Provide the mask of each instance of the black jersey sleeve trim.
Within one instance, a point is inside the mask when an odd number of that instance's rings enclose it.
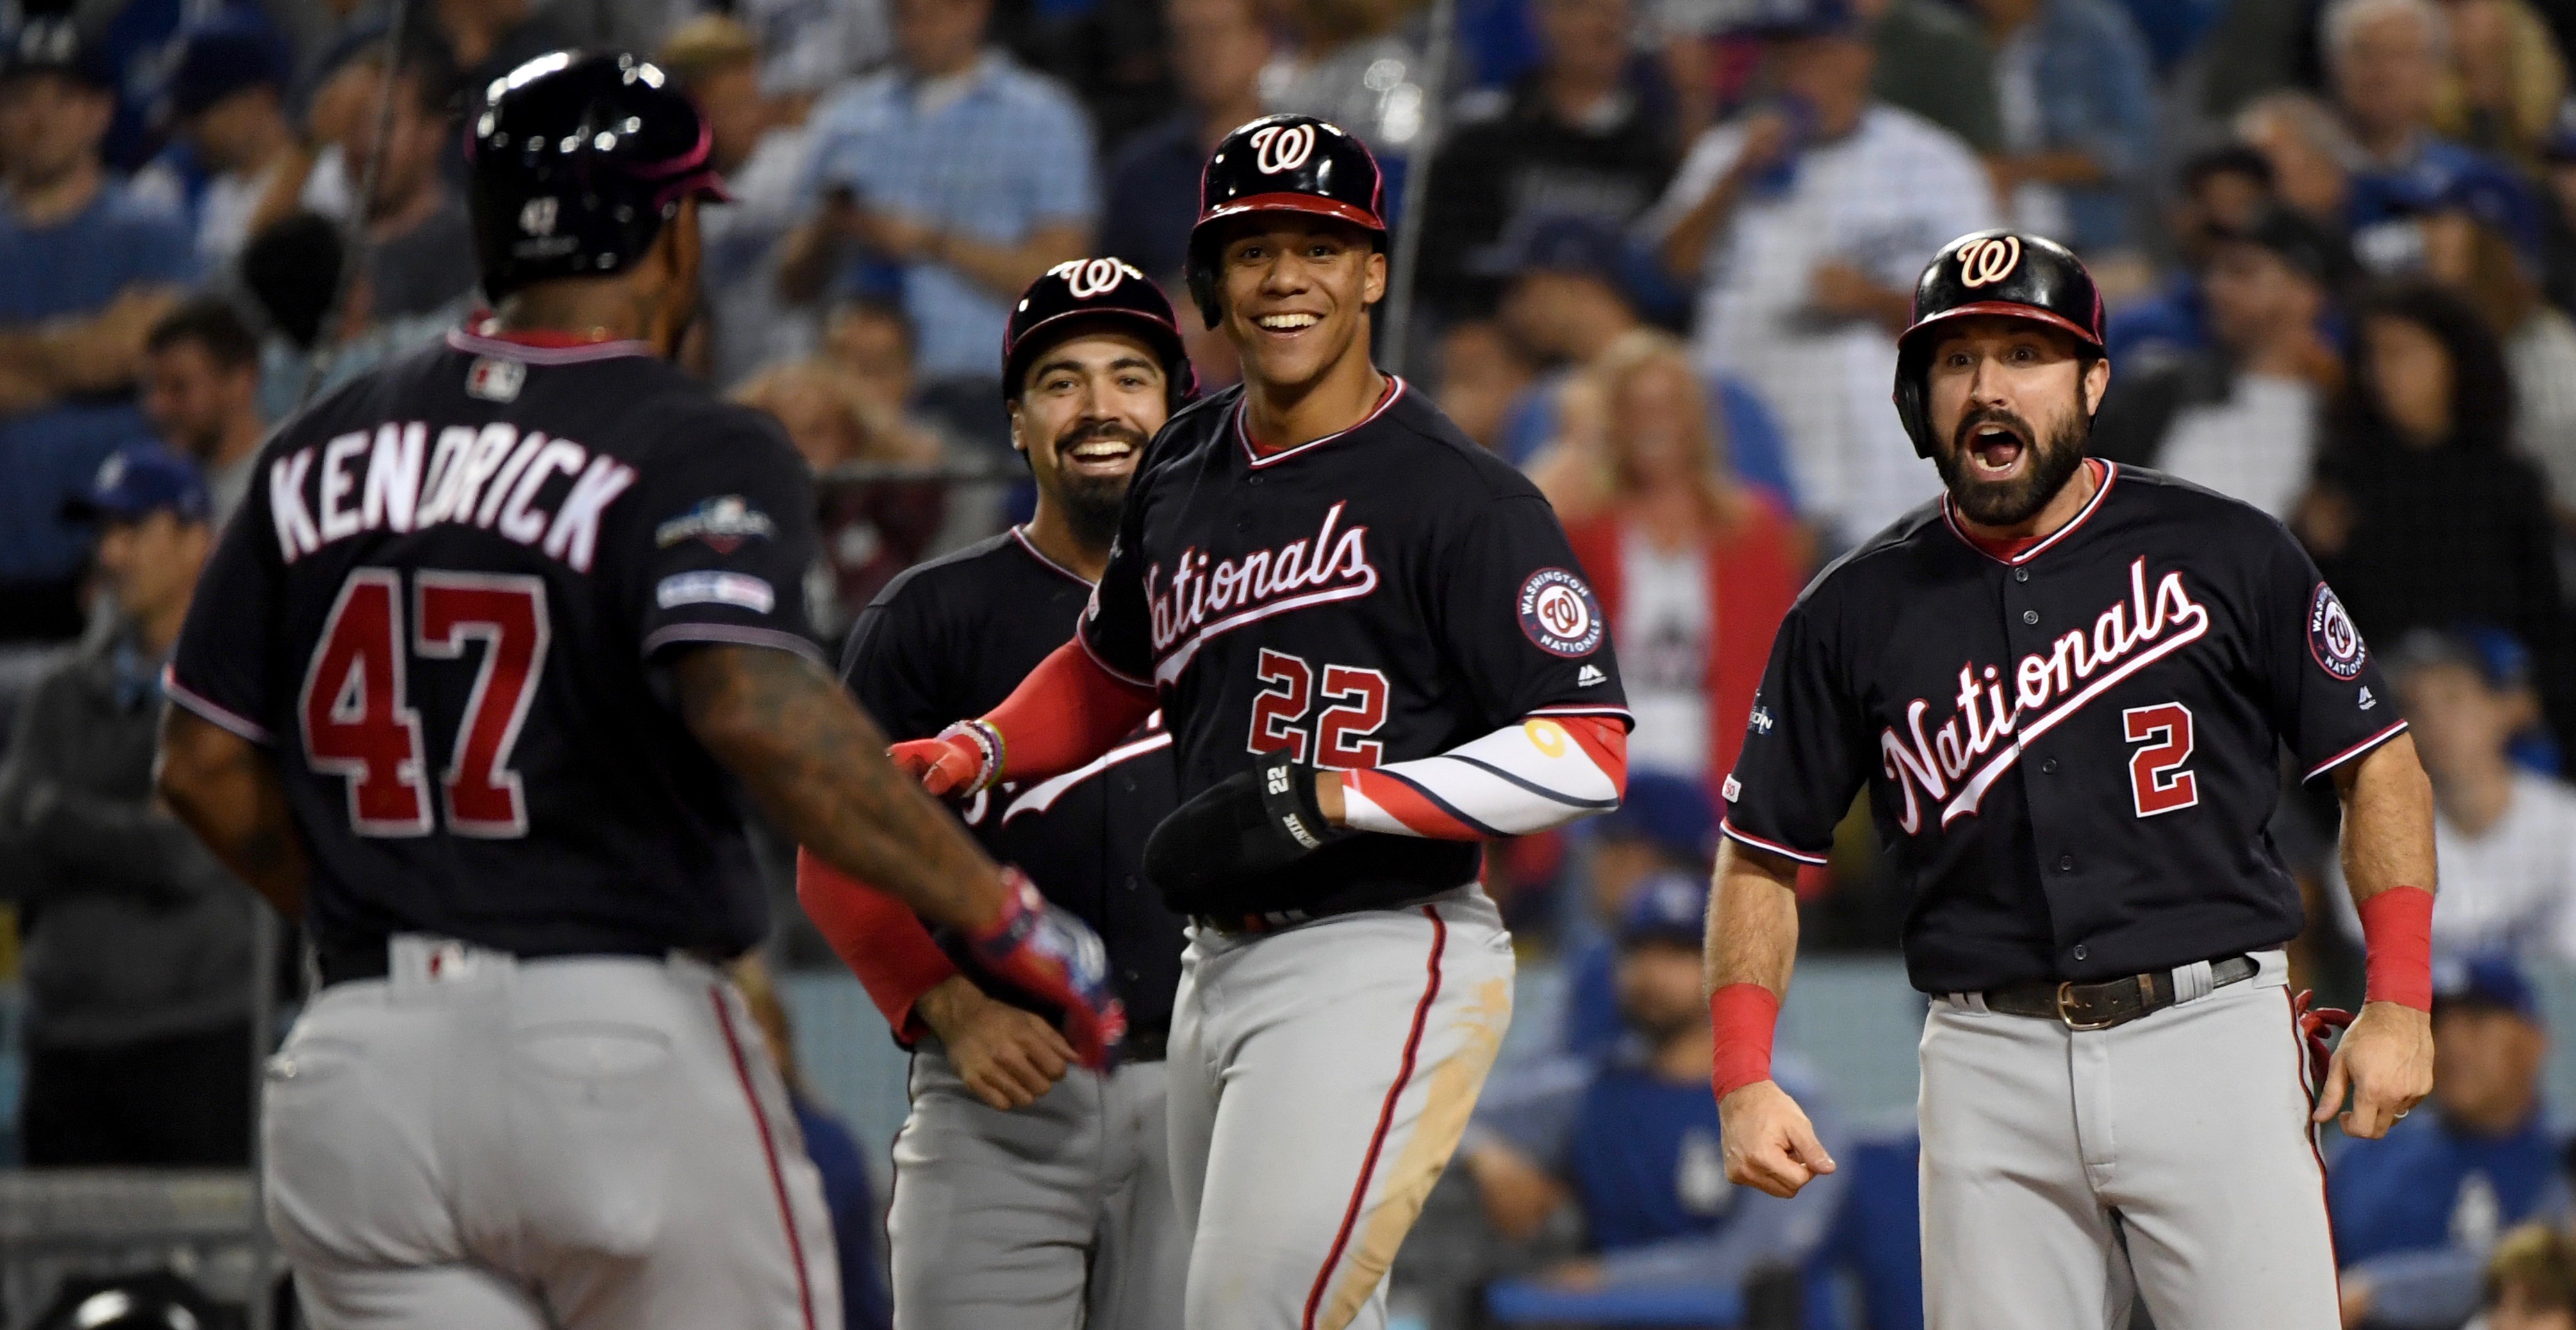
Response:
[[[1116,680],[1134,687],[1150,690],[1157,689],[1152,681],[1126,673],[1107,662],[1089,640],[1089,634],[1078,626],[1073,638],[1096,666]]]
[[[2307,772],[2302,781],[2311,780],[2384,744],[2408,728],[2407,721],[2400,720],[2381,731],[2340,752]]]
[[[1526,714],[1533,716],[1593,716],[1619,719],[1626,730],[1633,732],[1636,726],[1635,718],[1631,711],[1623,707],[1603,705],[1554,705],[1535,708]]]
[[[1721,819],[1720,830],[1723,835],[1758,849],[1792,859],[1803,864],[1822,866],[1828,863],[1827,856],[1800,852],[1780,844],[1745,832],[1737,828],[1729,820]]]
[[[178,681],[173,670],[165,665],[162,682],[165,693],[171,700],[211,723],[246,740],[266,746],[273,743],[273,736],[266,728],[188,688]]]
[[[794,633],[751,627],[710,623],[684,623],[664,627],[645,638],[642,653],[648,659],[667,646],[685,642],[707,642],[754,646],[787,651],[803,656],[829,668],[830,663],[816,644]]]

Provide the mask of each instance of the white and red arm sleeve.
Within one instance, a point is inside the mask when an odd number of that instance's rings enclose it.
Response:
[[[1625,786],[1625,725],[1614,716],[1533,716],[1433,757],[1341,773],[1345,826],[1359,830],[1446,840],[1473,840],[1533,833],[1618,807]]]

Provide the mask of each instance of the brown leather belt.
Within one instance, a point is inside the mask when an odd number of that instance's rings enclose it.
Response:
[[[2097,983],[2034,981],[1987,991],[1982,997],[1988,1010],[2004,1014],[2061,1020],[2069,1029],[2082,1031],[2112,1028],[2176,1004],[2178,989],[2171,971],[2141,974]],[[2239,954],[2211,961],[2211,989],[2251,979],[2260,971],[2253,958]]]

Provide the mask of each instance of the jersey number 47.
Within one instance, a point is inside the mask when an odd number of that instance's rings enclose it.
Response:
[[[528,817],[520,777],[508,765],[547,656],[550,633],[544,582],[535,576],[428,570],[414,571],[407,616],[400,571],[359,567],[343,583],[305,673],[296,708],[308,767],[346,778],[349,824],[360,836],[417,837],[434,832],[422,717],[409,701],[408,676],[414,656],[425,662],[463,661],[469,643],[481,643],[480,664],[438,782],[445,825],[452,835],[510,839],[528,834]]]

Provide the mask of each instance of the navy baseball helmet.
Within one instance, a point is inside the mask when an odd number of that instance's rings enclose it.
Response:
[[[1919,456],[1930,458],[1935,454],[1935,438],[1929,421],[1925,371],[1939,325],[1966,316],[1996,316],[2034,320],[2067,332],[2094,356],[2103,353],[2105,316],[2102,302],[2088,271],[2070,250],[2047,238],[2006,228],[1963,235],[1944,246],[1920,275],[1913,297],[1911,322],[1898,339],[1899,356],[1893,394],[1897,410]]]
[[[693,103],[653,64],[626,54],[584,54],[559,51],[532,59],[491,84],[469,141],[471,210],[484,290],[494,302],[531,281],[612,274],[629,266],[649,249],[663,226],[689,197],[726,198],[711,159],[711,130]]]
[[[1286,211],[1334,218],[1366,230],[1379,251],[1387,248],[1383,175],[1373,155],[1359,139],[1327,121],[1301,114],[1275,114],[1255,119],[1233,130],[1216,146],[1203,173],[1199,216],[1189,239],[1187,283],[1207,327],[1217,326],[1216,226],[1227,219],[1257,212]]]
[[[1025,289],[1009,314],[1003,344],[1003,392],[1006,402],[1019,400],[1028,368],[1042,350],[1088,328],[1112,327],[1141,337],[1163,363],[1169,401],[1175,408],[1195,395],[1196,383],[1171,304],[1152,280],[1131,264],[1111,257],[1068,260],[1048,270]]]

